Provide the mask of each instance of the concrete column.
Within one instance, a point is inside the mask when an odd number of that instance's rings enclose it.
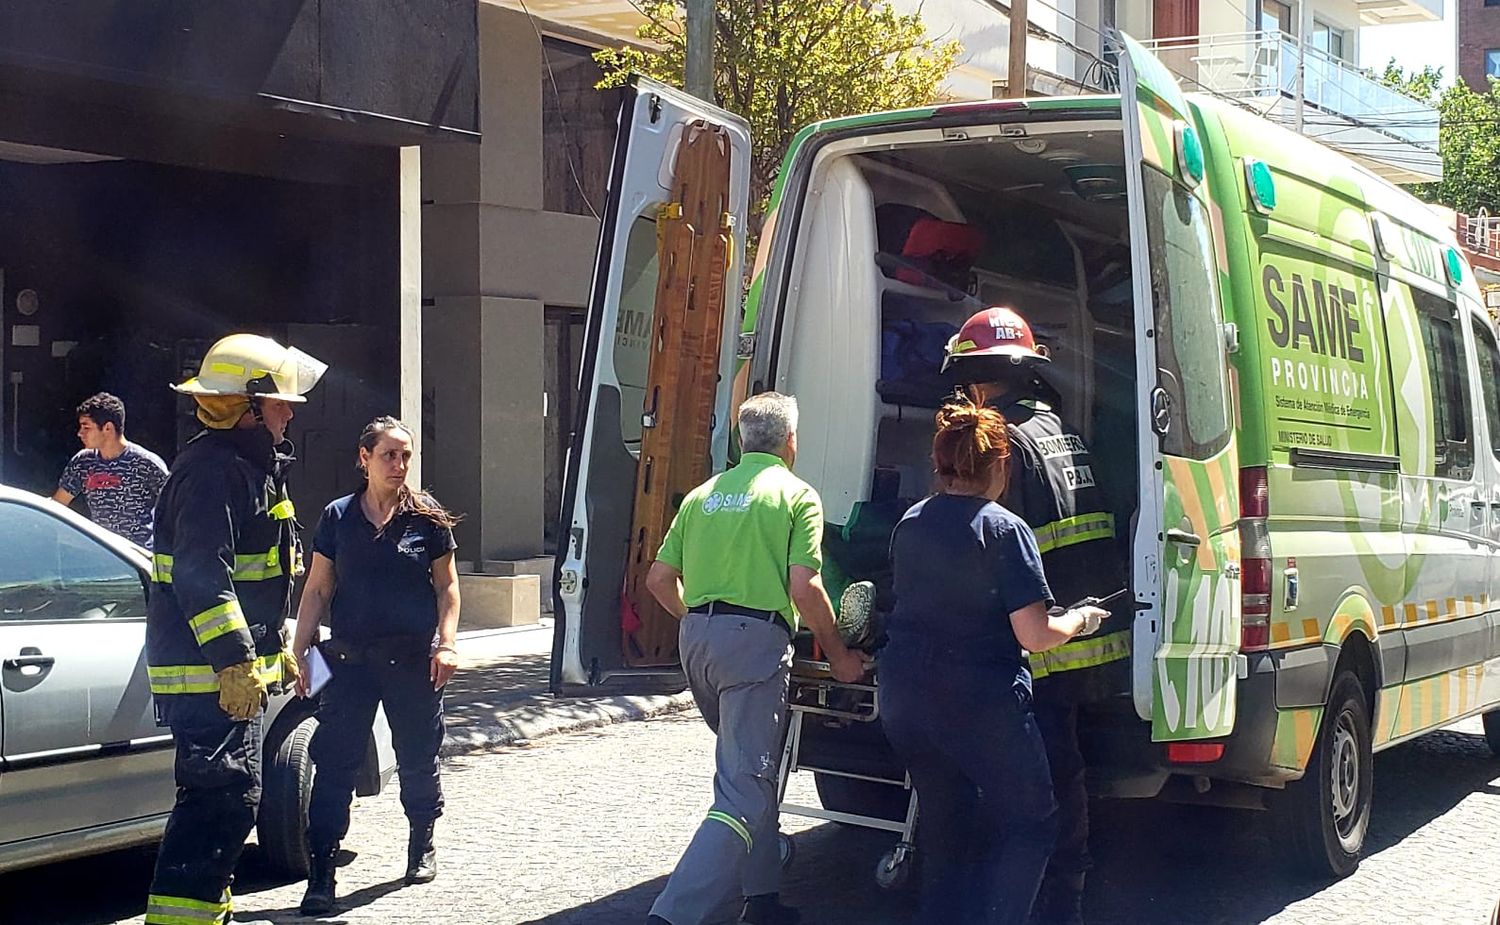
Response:
[[[413,457],[408,471],[411,485],[425,486],[422,477],[422,407],[423,371],[422,304],[422,215],[421,192],[421,148],[404,147],[399,150],[398,168],[399,278],[399,403],[401,419],[417,429]]]
[[[424,373],[433,397],[428,469],[440,501],[466,518],[455,530],[464,562],[535,557],[543,542],[543,439],[542,392],[543,306],[539,300],[480,297],[436,298],[424,316]]]
[[[558,512],[544,510],[545,436],[543,409],[545,306],[585,306],[599,225],[593,218],[547,212],[543,208],[543,99],[545,72],[535,32],[525,14],[490,4],[479,6],[480,109],[483,143],[479,146],[433,145],[423,152],[424,244],[422,366],[431,401],[433,436],[426,447],[427,482],[444,505],[467,515],[456,531],[462,561],[533,559],[542,552],[544,519]]]

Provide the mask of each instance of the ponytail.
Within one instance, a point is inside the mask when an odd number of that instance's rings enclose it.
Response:
[[[991,478],[996,466],[1004,466],[1009,454],[1008,439],[1003,416],[993,409],[977,406],[971,400],[963,399],[946,404],[936,415],[936,433],[933,441],[932,458],[937,475],[944,480],[967,483],[984,482]]]

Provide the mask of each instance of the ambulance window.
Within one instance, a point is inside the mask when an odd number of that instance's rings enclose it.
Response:
[[[614,338],[613,366],[621,394],[621,437],[629,444],[638,445],[641,439],[641,413],[643,409],[649,361],[649,349],[654,313],[658,273],[656,225],[653,219],[644,215],[638,217],[632,225],[627,240]]]
[[[1200,459],[1210,457],[1229,441],[1229,418],[1226,403],[1226,376],[1216,274],[1208,213],[1198,199],[1167,176],[1151,168],[1143,168],[1152,298],[1154,305],[1155,341],[1160,384],[1168,392],[1175,410],[1161,447],[1164,454]]]
[[[1412,288],[1427,362],[1433,420],[1434,473],[1437,477],[1463,480],[1471,477],[1473,470],[1473,449],[1470,434],[1471,406],[1468,387],[1467,365],[1461,328],[1457,324],[1458,311],[1451,301]]]
[[[1500,377],[1500,353],[1493,330],[1487,323],[1471,315],[1471,321],[1479,354],[1479,370],[1485,408],[1489,426],[1489,439],[1493,454],[1500,458],[1500,398],[1497,394],[1497,381]]]

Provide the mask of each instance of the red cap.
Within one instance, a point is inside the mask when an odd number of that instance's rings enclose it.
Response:
[[[1017,365],[1030,362],[1050,362],[1045,346],[1038,346],[1028,323],[1015,310],[1002,306],[994,306],[972,315],[949,342],[944,367],[945,371],[955,360],[984,356],[1007,357]]]

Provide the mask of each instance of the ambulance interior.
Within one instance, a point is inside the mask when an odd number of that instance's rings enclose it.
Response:
[[[775,387],[800,397],[798,472],[822,494],[826,512],[825,579],[834,598],[850,582],[869,578],[889,602],[887,552],[891,530],[908,505],[934,490],[930,453],[935,411],[953,390],[940,371],[946,343],[968,316],[989,305],[1007,305],[1022,313],[1053,358],[1044,375],[1063,421],[1079,429],[1093,450],[1094,474],[1115,513],[1120,554],[1127,555],[1136,492],[1135,370],[1130,259],[1121,134],[1118,122],[1071,122],[1027,127],[1024,136],[969,130],[965,139],[944,140],[932,129],[832,142],[819,155],[799,222],[777,350]]]

